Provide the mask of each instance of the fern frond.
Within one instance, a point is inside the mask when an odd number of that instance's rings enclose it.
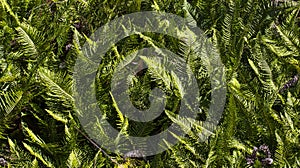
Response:
[[[15,19],[18,25],[20,25],[20,22],[18,17],[12,10],[10,6],[7,2],[6,0],[0,0],[1,3],[3,8]]]
[[[55,113],[49,110],[45,109],[47,113],[51,116],[56,120],[61,122],[65,124],[68,122],[66,118],[65,120],[65,116],[64,118],[63,116],[59,114],[55,114]]]
[[[44,68],[40,68],[38,71],[38,73],[40,77],[43,82],[49,89],[50,93],[49,94],[54,97],[59,98],[70,103],[72,103],[74,100],[72,94],[71,96],[72,85],[72,81],[71,77],[66,74],[56,74]],[[56,81],[61,77],[66,79],[63,81],[62,81],[63,83],[58,84]]]
[[[22,27],[17,27],[16,29],[18,33],[18,37],[17,40],[23,47],[23,52],[26,57],[32,58],[36,58],[39,54],[39,53],[38,49],[36,45],[41,40],[37,40],[38,38],[42,38],[38,31],[29,25],[25,24],[22,24]],[[35,41],[36,40],[38,41]]]
[[[263,54],[264,52],[262,48],[260,47],[258,43],[257,43],[252,47],[252,51],[253,61],[252,59],[248,59],[248,61],[250,65],[259,79],[262,84],[262,86],[267,92],[272,93],[277,90],[277,89],[273,81],[272,73],[270,68],[264,57],[265,57]]]
[[[285,164],[285,150],[284,143],[281,138],[278,134],[279,133],[275,132],[277,143],[278,143],[276,152],[275,156],[276,160],[276,164],[277,163],[279,167],[283,167]]]
[[[53,168],[51,167],[54,167],[52,163],[45,158],[43,156],[40,152],[40,151],[37,150],[33,148],[29,145],[23,142],[24,147],[29,151],[31,155],[32,155],[39,159],[45,166]]]
[[[72,152],[71,152],[67,161],[67,166],[70,168],[77,168],[81,167],[81,162],[80,151],[76,150],[72,150]]]
[[[15,90],[11,88],[6,89],[8,90],[4,90],[0,92],[0,106],[1,116],[9,114],[17,105],[20,101],[22,99],[23,93],[21,90]]]

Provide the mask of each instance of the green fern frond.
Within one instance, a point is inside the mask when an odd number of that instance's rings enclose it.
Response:
[[[25,56],[31,58],[35,58],[40,54],[36,45],[42,38],[38,31],[34,28],[29,25],[23,23],[21,26],[22,27],[17,27],[16,29],[18,33],[18,37],[17,40],[23,47],[23,52]]]
[[[80,154],[81,156],[80,151],[76,150],[72,150],[72,152],[71,152],[67,161],[67,164],[68,168],[77,168],[81,167],[81,161],[80,157],[81,159]]]
[[[63,99],[61,100],[69,101],[69,103],[72,103],[74,100],[72,94],[71,96],[72,84],[72,80],[70,76],[67,75],[69,74],[56,74],[47,69],[43,68],[38,69],[38,73],[40,77],[44,84],[48,87],[50,92],[49,94],[54,97],[59,98]],[[64,78],[65,80],[58,84],[56,81],[61,78]]]
[[[8,90],[4,90],[0,92],[0,109],[1,113],[0,116],[6,115],[10,113],[17,105],[20,101],[22,99],[23,93],[21,90],[14,90],[11,88],[6,89]]]
[[[30,154],[39,159],[45,166],[50,167],[54,167],[52,163],[45,158],[43,156],[40,152],[41,151],[39,151],[35,149],[29,145],[23,142],[24,147],[30,152]]]
[[[31,166],[33,167],[31,168],[39,168],[38,160],[35,158],[32,162]]]
[[[18,17],[12,10],[10,6],[7,2],[6,0],[1,0],[0,2],[1,2],[3,9],[5,9],[16,21],[19,26],[20,24],[20,22]]]
[[[51,116],[56,120],[61,122],[65,124],[68,122],[66,118],[63,116],[59,114],[55,114],[55,113],[49,110],[45,109],[47,113]]]
[[[272,93],[277,90],[277,89],[273,81],[272,73],[270,68],[267,62],[266,61],[264,54],[265,54],[264,50],[262,49],[258,43],[254,43],[256,44],[251,48],[253,59],[249,58],[248,61],[250,65],[259,79],[262,84],[262,86],[266,92]]]
[[[285,164],[285,150],[284,143],[281,138],[278,134],[279,133],[275,132],[277,143],[278,143],[275,156],[276,160],[276,164],[277,163],[279,167],[283,167]]]

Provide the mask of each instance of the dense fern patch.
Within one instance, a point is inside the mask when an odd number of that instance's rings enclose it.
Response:
[[[212,0],[208,1],[196,0],[163,0],[118,0],[114,1],[92,0],[0,0],[0,167],[152,167],[300,167],[300,89],[299,85],[300,63],[300,35],[299,21],[300,2],[291,0]],[[184,40],[161,34],[148,32],[128,36],[112,46],[105,56],[98,68],[95,89],[98,105],[111,125],[118,130],[128,136],[147,136],[154,135],[168,128],[175,121],[186,134],[184,137],[173,136],[180,142],[157,155],[145,156],[138,150],[131,151],[124,155],[104,148],[89,136],[78,119],[78,110],[74,101],[74,67],[76,60],[82,53],[83,43],[93,41],[92,35],[99,27],[120,16],[139,11],[154,11],[170,13],[195,21],[197,25],[220,54],[226,73],[226,105],[220,122],[215,126],[216,130],[208,139],[202,142],[200,134],[203,130],[203,122],[209,117],[208,111],[212,93],[208,67],[203,66],[204,61],[190,55],[188,46]],[[155,60],[144,58],[143,61],[148,65],[148,69],[143,69],[140,62],[135,62],[138,73],[131,76],[132,80],[128,82],[130,99],[137,109],[147,109],[151,105],[148,98],[151,90],[156,87],[166,92],[166,109],[163,114],[150,123],[134,122],[124,117],[118,108],[110,91],[112,75],[120,62],[126,60],[128,55],[142,48],[153,47],[168,49],[186,61],[195,75],[199,89],[199,102],[202,110],[197,113],[197,122],[192,123],[188,120],[175,120],[180,108],[182,89],[174,77],[155,65]],[[192,129],[187,132],[184,128],[191,125]]]

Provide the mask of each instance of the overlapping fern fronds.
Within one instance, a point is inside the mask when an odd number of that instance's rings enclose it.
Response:
[[[299,117],[300,105],[299,99],[300,90],[298,78],[300,73],[299,53],[300,49],[299,14],[299,1],[251,0],[203,1],[199,0],[163,1],[126,0],[108,1],[94,0],[62,1],[18,0],[12,1],[0,0],[0,157],[9,167],[162,167],[261,167],[265,166],[263,153],[258,153],[255,163],[247,162],[246,158],[251,154],[253,148],[264,144],[269,147],[273,161],[270,166],[275,167],[300,167]],[[215,132],[208,132],[211,136],[203,141],[203,133],[208,130],[203,123],[207,118],[211,99],[210,67],[203,66],[209,61],[199,55],[193,55],[193,50],[185,43],[185,39],[177,39],[165,35],[148,32],[136,34],[121,40],[111,48],[99,65],[96,82],[97,100],[103,117],[87,126],[97,127],[100,131],[107,122],[121,132],[115,140],[107,143],[121,147],[128,136],[149,136],[154,135],[168,128],[171,123],[175,123],[186,135],[182,137],[172,134],[178,140],[178,144],[172,146],[166,142],[167,151],[147,158],[142,162],[135,158],[124,158],[114,151],[107,151],[86,135],[76,115],[78,111],[74,104],[73,75],[75,60],[84,54],[81,47],[85,41],[94,42],[89,37],[97,28],[119,16],[138,11],[149,11],[149,10],[176,14],[186,18],[190,25],[200,27],[219,53],[225,66],[227,86],[226,106],[218,126],[212,126]],[[112,76],[119,63],[126,60],[128,55],[140,49],[149,47],[167,49],[175,53],[189,65],[198,83],[200,110],[196,112],[198,121],[177,117],[182,95],[186,94],[183,84],[176,75],[169,72],[154,59],[142,56],[142,60],[149,68],[133,75],[127,81],[132,103],[142,109],[147,109],[151,104],[147,99],[153,88],[157,87],[165,92],[167,101],[165,110],[157,120],[147,123],[136,123],[123,115],[110,91]],[[101,137],[110,137],[102,130]],[[144,148],[148,148],[146,142],[140,142]],[[81,72],[89,72],[88,67]]]

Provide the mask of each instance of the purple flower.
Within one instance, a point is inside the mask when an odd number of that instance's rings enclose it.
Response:
[[[0,165],[2,166],[6,166],[7,165],[7,161],[3,158],[0,158]]]
[[[286,83],[285,83],[281,89],[280,88],[280,92],[282,92],[291,87],[292,86],[293,86],[298,82],[299,78],[299,74],[296,75]]]
[[[261,161],[263,165],[271,165],[273,163],[273,159],[271,158],[264,158],[266,159],[262,159]]]
[[[72,44],[67,44],[65,48],[66,51],[68,51],[72,48]]]
[[[254,146],[252,154],[248,157],[246,159],[248,165],[253,165],[255,160],[257,159],[259,159],[260,162],[264,165],[271,165],[273,163],[273,159],[271,157],[271,153],[267,145],[261,145],[259,148],[255,147]],[[259,158],[257,157],[257,153],[258,151],[262,151],[265,155],[267,157],[263,158],[259,157]]]
[[[247,158],[246,159],[248,165],[250,165],[254,164],[255,159],[256,161],[257,155],[256,157],[258,149],[259,148],[255,147],[254,146],[252,154]]]
[[[254,164],[255,159],[250,158],[246,158],[247,164],[250,165]]]

